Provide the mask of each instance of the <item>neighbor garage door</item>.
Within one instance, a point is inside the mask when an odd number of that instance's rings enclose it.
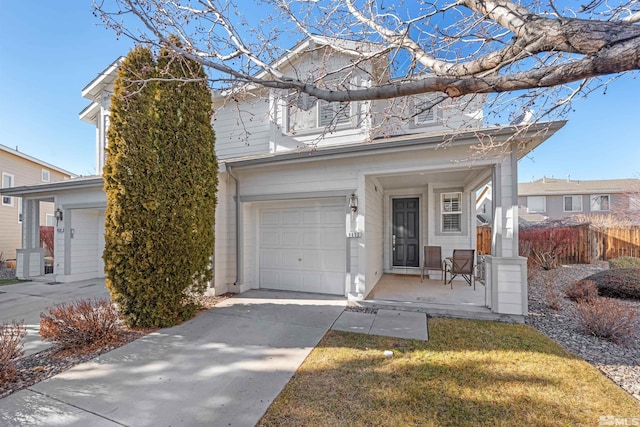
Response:
[[[259,278],[261,288],[345,295],[346,240],[345,235],[345,210],[344,199],[338,199],[322,199],[305,201],[285,202],[287,207],[264,208],[259,211]]]

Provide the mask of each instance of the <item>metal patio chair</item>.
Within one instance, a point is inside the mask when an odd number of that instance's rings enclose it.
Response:
[[[442,279],[444,279],[444,269],[445,269],[441,254],[441,246],[424,246],[424,252],[423,261],[421,269],[421,282],[423,281],[425,274],[425,270],[428,278],[430,277],[429,272],[434,270],[441,271]]]
[[[454,249],[452,257],[448,258],[445,264],[444,278],[445,286],[448,282],[453,288],[452,280],[457,276],[462,276],[469,285],[475,288],[474,264],[475,256],[474,257],[475,250],[471,249]],[[451,274],[449,280],[447,283],[447,273]]]

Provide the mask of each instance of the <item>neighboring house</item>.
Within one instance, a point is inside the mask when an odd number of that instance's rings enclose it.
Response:
[[[404,101],[369,101],[335,104],[265,88],[247,88],[230,103],[220,94],[214,94],[216,147],[220,168],[215,231],[215,280],[212,287],[216,294],[259,288],[325,293],[356,299],[366,298],[384,274],[419,274],[423,245],[440,245],[444,256],[450,256],[455,248],[476,248],[475,192],[490,180],[493,184],[494,213],[492,254],[486,257],[485,306],[495,313],[522,315],[527,313],[526,260],[518,256],[517,219],[517,161],[563,126],[564,122],[539,123],[527,128],[516,126],[482,127],[482,99],[449,100],[425,111],[421,106],[430,96],[415,96]],[[106,203],[101,176],[72,180],[55,185],[25,186],[10,193],[25,197],[25,205],[52,197],[65,216],[56,233],[55,281],[71,281],[103,276],[104,214]],[[97,171],[103,170],[111,88],[121,60],[116,61],[81,92],[91,103],[79,117],[97,127]],[[319,67],[318,58],[342,41],[313,37],[298,44],[276,64],[284,73],[312,73]],[[359,62],[349,81],[355,86],[366,86],[371,76],[386,75],[384,66]],[[508,141],[506,153],[503,147],[480,158],[470,158],[469,147],[486,137],[493,142]],[[334,69],[348,69],[350,59],[345,49],[336,49],[331,55]],[[22,262],[18,268],[23,277],[39,268]],[[35,227],[35,219],[24,224],[26,229]]]
[[[67,171],[16,150],[0,144],[0,188],[8,188],[41,183],[57,182],[76,176]],[[5,259],[16,259],[16,249],[22,247],[22,227],[23,209],[22,198],[2,195],[0,202],[0,251]],[[41,202],[37,207],[40,225],[55,226],[54,209],[54,203]],[[40,245],[38,233],[38,245]]]
[[[559,220],[578,215],[583,215],[587,216],[597,214],[611,215],[624,219],[636,217],[640,214],[640,179],[584,180],[577,180],[550,178],[545,177],[531,182],[518,184],[518,202],[520,209],[520,217],[528,222],[540,222],[550,220]]]
[[[476,216],[478,225],[491,225],[493,217],[492,192],[492,188],[490,184],[486,184],[476,195]]]

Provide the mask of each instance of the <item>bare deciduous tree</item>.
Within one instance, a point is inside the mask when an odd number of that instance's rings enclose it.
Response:
[[[213,88],[258,86],[288,91],[334,102],[397,99],[418,94],[435,93],[428,106],[465,95],[486,94],[485,123],[518,122],[516,117],[530,110],[536,110],[535,120],[560,118],[567,112],[573,99],[587,95],[621,73],[640,69],[640,6],[637,0],[593,0],[581,5],[574,2],[490,0],[427,1],[423,0],[388,1],[384,0],[103,0],[94,5],[96,12],[110,28],[139,42],[158,46],[165,45],[208,67]],[[296,69],[295,64],[287,59],[288,48],[305,37],[331,39],[332,52],[346,53],[352,59],[342,67],[317,67],[314,73]],[[354,86],[347,76],[354,72],[370,76]],[[386,73],[374,75],[369,65],[376,62],[385,64]],[[350,83],[328,86],[322,83],[328,79]],[[169,34],[177,35],[181,45],[169,43]],[[320,50],[318,54],[328,62],[332,56]]]

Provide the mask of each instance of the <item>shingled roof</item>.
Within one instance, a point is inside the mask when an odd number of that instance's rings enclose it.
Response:
[[[518,184],[518,193],[520,196],[543,195],[591,194],[602,193],[640,193],[640,179],[622,179],[600,180],[575,180],[551,178],[543,178],[531,182]]]

